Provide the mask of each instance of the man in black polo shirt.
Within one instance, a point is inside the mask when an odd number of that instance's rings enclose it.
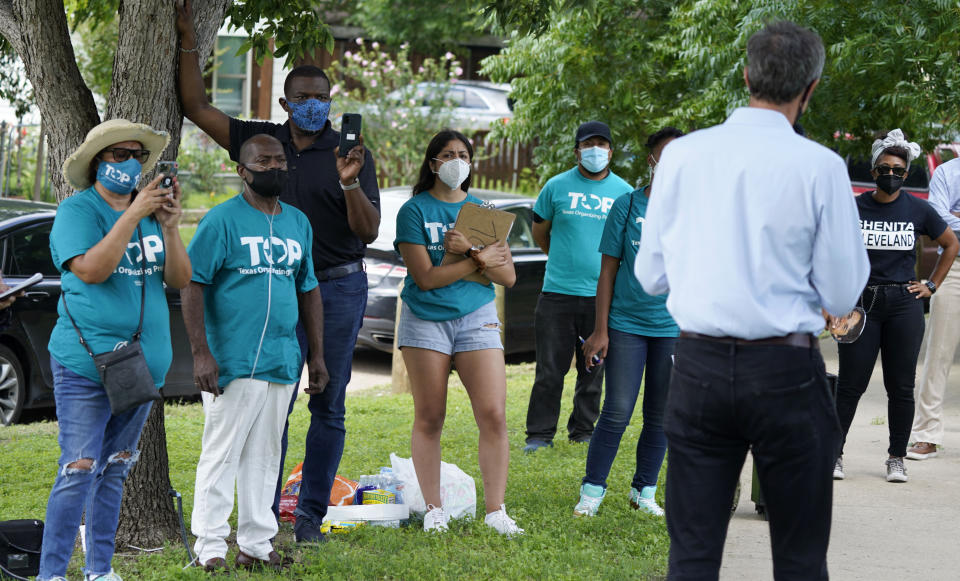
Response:
[[[373,157],[360,143],[343,158],[336,154],[340,134],[332,129],[327,118],[330,106],[330,82],[322,70],[311,66],[297,67],[288,74],[280,104],[290,117],[283,125],[267,122],[242,121],[228,116],[208,103],[196,48],[196,36],[188,1],[178,8],[177,24],[181,37],[179,69],[179,89],[184,115],[237,159],[240,146],[253,135],[264,133],[274,136],[283,144],[288,162],[289,183],[279,198],[306,213],[314,232],[312,255],[323,301],[324,332],[323,352],[330,379],[323,391],[303,390],[310,395],[311,423],[308,432],[295,531],[297,542],[313,542],[325,540],[319,530],[344,445],[345,388],[350,378],[353,349],[366,305],[367,283],[362,260],[366,244],[376,239],[380,222],[379,195]],[[307,348],[301,324],[297,327],[303,355]],[[283,453],[287,450],[284,430]]]

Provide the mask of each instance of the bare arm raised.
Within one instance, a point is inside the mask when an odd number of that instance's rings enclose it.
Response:
[[[229,126],[231,118],[210,104],[207,98],[200,65],[192,11],[189,0],[184,0],[177,3],[177,26],[181,40],[179,55],[178,80],[178,90],[184,115],[222,147],[229,150],[230,144]]]

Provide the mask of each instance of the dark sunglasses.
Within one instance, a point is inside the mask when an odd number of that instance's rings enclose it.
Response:
[[[875,168],[879,175],[883,175],[891,173],[898,177],[903,177],[907,174],[907,169],[902,167],[893,167],[885,165],[882,165]]]
[[[126,161],[132,157],[136,159],[141,163],[145,163],[151,153],[149,150],[141,149],[113,148],[108,148],[102,151],[110,152],[118,163]]]

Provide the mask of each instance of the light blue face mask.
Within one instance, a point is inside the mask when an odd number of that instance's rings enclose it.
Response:
[[[596,146],[580,150],[580,162],[586,170],[592,173],[598,173],[604,170],[607,166],[609,162],[608,156],[609,150],[605,148]]]
[[[292,120],[296,126],[302,130],[313,133],[323,129],[327,121],[331,105],[331,101],[323,102],[318,99],[308,99],[300,103],[295,103],[291,101],[286,102],[291,111],[292,115]]]
[[[128,195],[132,193],[140,177],[142,166],[140,162],[136,159],[132,157],[123,162],[110,162],[100,161],[95,179],[99,182],[109,191],[119,195]]]

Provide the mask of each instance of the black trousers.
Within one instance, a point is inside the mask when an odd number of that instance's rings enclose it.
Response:
[[[688,338],[679,339],[668,397],[665,425],[669,453],[666,486],[666,521],[671,540],[668,580],[714,580],[718,578],[733,496],[747,452],[751,448],[768,511],[775,580],[827,580],[826,558],[831,522],[833,482],[832,469],[840,438],[840,429],[819,349],[782,346],[747,346]]]
[[[837,407],[845,439],[855,415],[859,400],[867,388],[879,353],[883,372],[884,386],[888,395],[889,456],[905,457],[914,415],[914,392],[916,368],[925,326],[922,302],[902,285],[893,286],[867,287],[861,298],[862,306],[867,312],[866,324],[859,339],[852,343],[838,345],[839,365]]]
[[[592,373],[586,370],[582,351],[578,343],[578,335],[585,339],[593,332],[595,317],[595,298],[574,296],[545,292],[539,296],[535,314],[536,372],[528,408],[526,424],[527,441],[535,440],[552,441],[556,433],[560,410],[564,379],[575,353],[577,375],[573,403],[573,409],[567,424],[568,437],[572,440],[579,440],[591,436],[600,410],[604,368],[602,364],[593,368]]]

